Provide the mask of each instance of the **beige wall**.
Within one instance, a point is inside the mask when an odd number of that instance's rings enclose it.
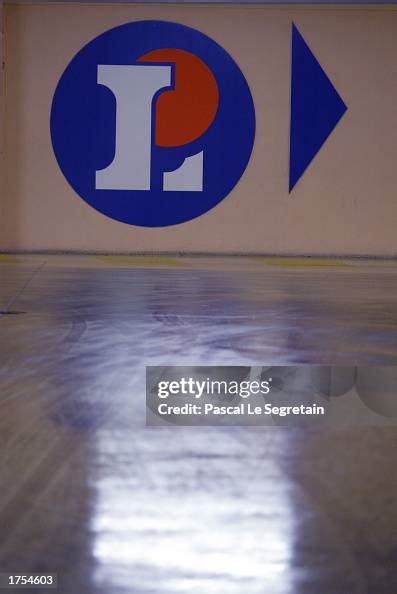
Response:
[[[5,6],[6,103],[5,183],[0,222],[0,250],[171,251],[393,255],[397,255],[397,71],[397,7],[234,6],[96,5],[34,5]],[[134,19],[155,18],[180,22],[199,29],[221,44],[237,61],[249,82],[256,107],[257,127],[256,142],[249,166],[233,192],[217,207],[196,220],[173,227],[150,229],[126,225],[106,218],[77,197],[64,178],[55,161],[49,135],[49,112],[54,89],[65,67],[77,51],[91,39],[107,29]],[[295,22],[345,101],[350,108],[292,193],[288,194],[290,62],[291,19]]]
[[[3,220],[2,204],[3,200],[4,174],[4,166],[3,162],[4,154],[3,146],[4,140],[3,111],[4,103],[4,77],[3,62],[4,58],[3,51],[3,0],[0,0],[0,221]],[[0,236],[1,234],[1,222],[0,224]]]

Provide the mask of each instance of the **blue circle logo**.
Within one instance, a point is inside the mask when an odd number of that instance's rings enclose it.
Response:
[[[183,25],[160,21],[140,21],[119,26],[100,35],[85,46],[72,60],[62,75],[54,95],[51,114],[51,134],[54,151],[60,168],[73,189],[90,205],[108,217],[130,224],[151,227],[165,226],[185,222],[201,215],[214,207],[229,194],[244,172],[252,151],[255,133],[255,111],[249,87],[240,69],[225,50],[204,34]]]

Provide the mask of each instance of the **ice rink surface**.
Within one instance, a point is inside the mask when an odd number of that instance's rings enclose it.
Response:
[[[390,261],[298,259],[252,257],[232,258],[121,256],[4,256],[0,259],[0,572],[29,573],[58,572],[60,594],[395,594],[397,590],[397,427],[361,426],[329,429],[245,428],[145,428],[145,365],[291,365],[296,364],[397,365],[397,263]]]

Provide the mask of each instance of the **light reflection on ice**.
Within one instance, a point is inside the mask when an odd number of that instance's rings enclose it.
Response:
[[[124,435],[104,430],[98,432],[98,454],[102,465],[113,450],[108,474],[97,481],[97,506],[93,522],[94,556],[97,563],[96,581],[107,592],[205,592],[209,594],[261,594],[265,591],[275,594],[292,594],[290,575],[293,517],[289,501],[287,483],[277,465],[275,451],[267,451],[265,434],[261,431],[189,430],[150,430],[138,429],[132,441],[126,440]],[[112,447],[108,440],[117,442]]]

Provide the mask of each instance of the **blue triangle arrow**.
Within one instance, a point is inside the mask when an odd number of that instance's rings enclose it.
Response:
[[[346,106],[295,25],[292,25],[292,57],[291,80],[291,117],[290,140],[290,171],[289,190],[291,191],[333,130],[347,109]]]

